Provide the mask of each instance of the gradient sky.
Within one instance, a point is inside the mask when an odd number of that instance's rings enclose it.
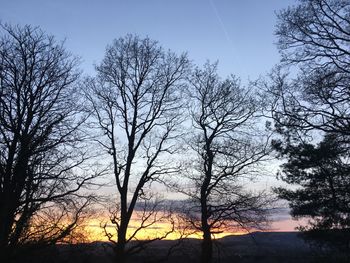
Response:
[[[39,26],[48,33],[55,35],[58,40],[66,39],[66,48],[73,53],[81,57],[83,61],[82,68],[87,74],[92,74],[94,70],[93,64],[99,62],[103,57],[106,45],[111,43],[113,39],[123,36],[128,33],[134,33],[154,39],[159,41],[162,46],[177,52],[187,51],[190,58],[196,63],[201,65],[208,59],[212,61],[220,60],[219,69],[222,75],[234,74],[240,77],[244,81],[249,78],[253,79],[268,72],[279,59],[278,53],[274,44],[275,40],[273,33],[276,20],[275,12],[294,3],[293,0],[131,0],[55,0],[0,0],[0,19],[3,23],[7,22],[20,25],[29,24]]]
[[[266,75],[279,60],[279,55],[275,45],[276,40],[274,34],[276,19],[275,12],[295,3],[295,0],[124,0],[55,0],[0,0],[0,22],[5,23],[39,26],[48,33],[53,35],[59,40],[66,39],[65,48],[82,59],[81,67],[85,74],[94,74],[94,63],[99,63],[103,57],[106,45],[111,43],[113,39],[121,37],[129,33],[133,33],[149,37],[158,41],[164,48],[179,52],[187,52],[190,59],[200,66],[208,59],[212,61],[219,60],[219,70],[222,75],[235,74],[245,83],[249,78],[253,80],[260,75]],[[291,230],[294,226],[288,217],[284,221],[280,221],[282,230]],[[271,185],[271,178],[266,178],[266,182],[259,182],[263,185]]]

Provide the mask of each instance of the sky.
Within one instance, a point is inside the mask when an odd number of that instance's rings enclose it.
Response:
[[[127,0],[37,0],[0,0],[0,19],[1,23],[38,26],[47,33],[55,36],[58,41],[65,40],[65,46],[67,50],[81,58],[81,68],[85,75],[94,75],[94,64],[98,64],[103,58],[106,46],[112,43],[113,39],[122,37],[129,33],[137,34],[143,37],[147,36],[155,40],[159,41],[160,45],[177,53],[187,52],[189,57],[195,64],[200,66],[208,60],[213,61],[219,60],[219,72],[223,77],[230,74],[236,75],[245,83],[250,80],[266,75],[279,60],[279,55],[275,45],[276,39],[274,33],[276,22],[276,12],[297,2],[292,0]],[[282,230],[291,230],[295,227],[295,223],[291,223],[290,218],[279,221]]]
[[[275,12],[293,4],[294,0],[147,0],[57,0],[0,0],[0,22],[22,25],[27,24],[39,26],[48,33],[53,35],[59,40],[66,39],[65,47],[74,54],[80,56],[82,60],[82,69],[85,74],[94,74],[94,64],[99,63],[104,55],[106,45],[112,43],[113,39],[118,38],[130,33],[146,36],[158,41],[164,48],[173,50],[178,53],[187,52],[189,57],[195,64],[200,65],[204,64],[206,60],[214,61],[219,60],[219,71],[224,76],[231,74],[238,76],[243,81],[256,78],[261,75],[265,75],[279,61],[279,54],[274,44],[276,40],[273,33],[276,22]]]

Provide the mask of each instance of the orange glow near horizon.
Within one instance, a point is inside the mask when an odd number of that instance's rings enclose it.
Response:
[[[109,241],[101,225],[101,221],[102,222],[106,223],[106,219],[91,219],[86,221],[84,225],[84,232],[89,242],[100,241]],[[151,227],[140,230],[135,236],[135,240],[144,240],[158,238],[163,236],[167,232],[171,229],[172,225],[168,222],[158,222],[151,226]],[[299,224],[297,221],[289,220],[285,220],[281,221],[273,222],[271,229],[266,230],[275,232],[286,231],[286,232],[295,231],[295,227]],[[235,235],[243,235],[248,233],[248,231],[242,230],[235,231],[224,231],[220,233],[212,235],[216,238],[222,238],[226,236]],[[135,230],[138,226],[140,222],[138,220],[132,219],[130,223],[128,232],[126,237],[130,237]],[[113,235],[112,240],[117,241],[116,227],[108,221],[107,223],[106,230]],[[167,235],[167,237],[163,240],[175,240],[181,238],[181,233],[175,229],[175,231]],[[191,233],[188,231],[185,236],[188,238],[201,239],[202,237],[201,232],[197,232]]]
[[[170,223],[160,222],[153,225],[152,227],[143,229],[138,232],[135,237],[136,240],[144,240],[157,238],[162,237],[165,233],[169,231],[172,227]],[[87,222],[84,226],[84,230],[88,236],[89,241],[109,241],[103,229],[100,225],[100,220],[96,219],[92,219]],[[246,231],[229,232],[224,232],[212,235],[216,238],[220,238],[231,235],[241,235],[249,233]],[[174,232],[170,233],[166,236],[165,240],[175,240],[181,238],[181,233],[175,230]],[[106,228],[109,233],[113,235],[113,240],[117,240],[116,230],[115,226],[109,223]],[[137,226],[137,220],[132,220],[130,224],[130,229],[128,230],[127,237],[131,236]],[[185,236],[188,238],[201,239],[203,235],[199,232],[191,233],[188,232]]]
[[[106,224],[106,231],[112,235],[112,240],[117,241],[117,235],[116,226],[111,223],[108,215],[99,215],[98,217],[89,219],[84,222],[80,231],[85,237],[86,242],[103,241],[109,241],[109,240],[102,226]],[[165,233],[169,232],[172,228],[172,224],[164,219],[156,222],[148,227],[141,230],[137,233],[133,239],[138,240],[143,240],[159,238],[163,237]],[[294,229],[299,225],[306,222],[301,221],[297,221],[290,219],[281,220],[272,222],[270,228],[264,231],[281,232],[297,231]],[[202,233],[198,231],[196,233],[192,230],[184,231],[182,228],[185,227],[178,222],[174,226],[174,231],[170,233],[163,239],[168,240],[174,240],[182,237],[198,239],[202,239]],[[241,229],[237,229],[235,230],[226,230],[221,233],[213,234],[213,238],[220,238],[231,235],[241,235],[249,233],[248,231]],[[127,234],[128,239],[140,225],[140,216],[139,218],[135,212],[130,222]],[[158,215],[160,219],[162,215],[159,211]],[[174,215],[175,219],[176,215]]]
[[[112,240],[117,241],[116,226],[111,223],[108,218],[104,218],[98,219],[96,218],[88,220],[84,223],[83,230],[89,242],[98,241],[109,241],[106,235],[102,226],[106,223],[106,228],[107,232],[113,235]],[[135,235],[135,240],[144,240],[158,238],[162,237],[166,233],[171,230],[172,226],[169,222],[158,222],[147,228],[141,230]],[[170,233],[166,236],[165,240],[175,240],[185,236],[187,238],[201,239],[202,235],[200,231],[195,232],[191,231],[182,231],[182,236],[180,232],[175,229],[172,233]],[[220,238],[231,235],[241,235],[246,234],[249,232],[241,229],[236,231],[224,231],[221,233],[213,234],[213,238]],[[131,221],[129,225],[129,229],[127,233],[127,237],[130,237],[136,229],[140,224],[140,221],[134,218]]]
[[[101,225],[101,222],[106,222],[106,220],[95,219],[91,219],[86,221],[84,225],[84,234],[86,235],[89,242],[100,241],[104,242],[109,241]],[[144,240],[158,238],[162,237],[165,233],[171,230],[172,225],[168,222],[158,222],[151,226],[151,227],[140,230],[135,236],[135,240]],[[285,220],[273,222],[271,229],[266,230],[268,231],[277,232],[287,232],[296,231],[295,227],[299,225],[299,222],[292,220]],[[241,235],[248,234],[248,231],[242,230],[235,231],[224,231],[221,233],[213,234],[214,238],[222,238],[226,236],[235,235]],[[140,222],[138,220],[132,219],[130,223],[128,232],[126,237],[130,237],[135,230],[138,226]],[[108,221],[107,223],[106,230],[113,235],[112,240],[117,241],[116,227]],[[175,240],[181,238],[181,233],[175,229],[175,231],[167,235],[167,237],[163,240]],[[202,235],[201,232],[192,232],[188,231],[185,235],[186,238],[202,239]]]
[[[158,238],[163,236],[167,232],[171,229],[171,224],[164,222],[158,222],[151,226],[152,227],[146,228],[141,230],[136,234],[135,239],[140,240],[144,240]],[[90,241],[109,241],[101,225],[101,220],[97,219],[92,219],[85,223],[85,230],[87,233]],[[109,222],[108,222],[106,227],[106,231],[112,235],[113,235],[112,240],[116,241],[117,237],[116,226]],[[129,228],[127,234],[128,239],[133,233],[139,225],[140,222],[132,219],[129,225]],[[181,235],[176,231],[170,234],[164,239],[171,240],[178,239]]]

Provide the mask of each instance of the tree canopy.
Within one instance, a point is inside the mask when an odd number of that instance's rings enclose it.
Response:
[[[279,39],[278,46],[282,56],[282,61],[278,68],[272,74],[272,84],[269,90],[274,96],[272,112],[276,129],[282,137],[275,141],[274,145],[281,157],[286,158],[286,162],[282,167],[281,179],[295,187],[291,188],[277,188],[276,191],[280,197],[289,201],[292,215],[296,217],[307,217],[311,219],[310,225],[302,229],[309,233],[320,233],[325,230],[340,230],[343,242],[342,247],[349,247],[349,187],[350,177],[349,170],[350,100],[350,88],[349,84],[350,70],[350,52],[349,48],[350,36],[350,1],[316,0],[306,0],[279,13],[276,34]],[[287,75],[293,70],[293,78]]]

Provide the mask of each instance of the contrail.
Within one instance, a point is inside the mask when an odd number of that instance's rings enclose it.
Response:
[[[209,0],[209,2],[214,12],[216,17],[227,40],[231,46],[233,53],[234,53],[234,46],[233,42],[228,33],[228,31],[227,31],[225,26],[219,14],[217,9],[214,4],[212,0]]]

